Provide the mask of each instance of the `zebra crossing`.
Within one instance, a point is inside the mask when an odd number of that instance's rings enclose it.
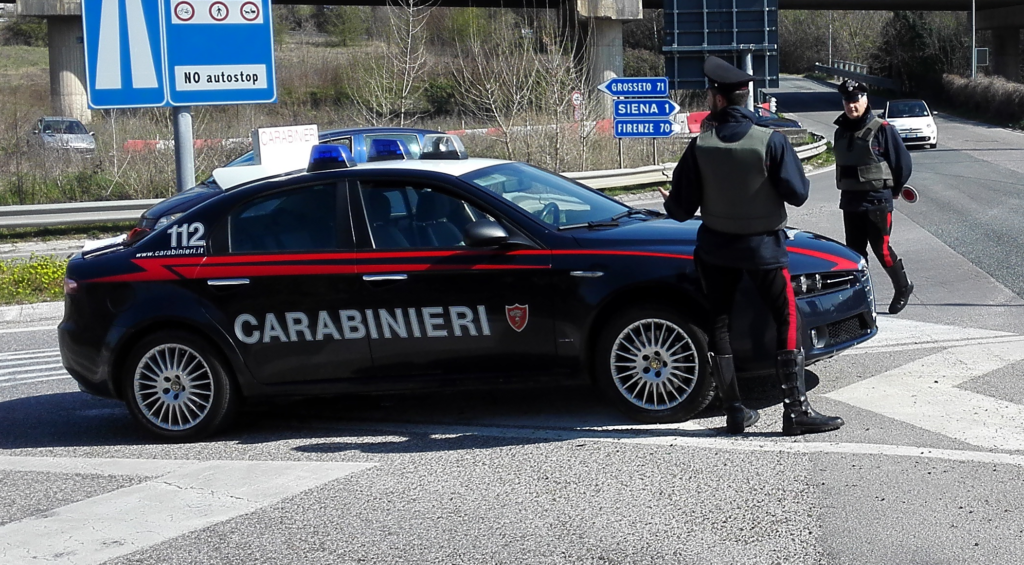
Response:
[[[51,380],[71,378],[62,366],[59,348],[49,348],[0,353],[0,387],[4,387]]]

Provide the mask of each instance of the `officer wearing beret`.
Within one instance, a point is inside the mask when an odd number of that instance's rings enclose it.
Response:
[[[896,129],[873,114],[867,98],[867,86],[854,80],[845,80],[837,87],[844,101],[844,112],[834,122],[837,127],[834,140],[837,187],[841,190],[840,208],[843,212],[846,244],[866,258],[868,243],[891,280],[894,288],[894,295],[888,309],[889,314],[897,314],[906,307],[914,286],[909,280],[902,261],[891,247],[890,238],[892,223],[893,199],[897,198],[912,174],[912,160]]]
[[[713,318],[713,329],[710,342],[712,373],[726,412],[727,432],[740,433],[759,419],[758,413],[741,404],[729,333],[729,318],[741,279],[746,273],[771,312],[777,329],[776,373],[784,392],[783,433],[790,435],[835,430],[844,424],[841,418],[821,415],[811,408],[806,396],[803,353],[800,344],[796,303],[788,269],[788,255],[785,243],[786,205],[801,206],[809,196],[809,185],[798,157],[784,134],[754,125],[756,118],[745,106],[749,93],[749,83],[755,78],[713,55],[706,60],[703,71],[709,82],[707,97],[714,128],[691,141],[674,171],[671,192],[661,191],[669,217],[684,222],[701,210],[702,224],[698,231],[695,258]]]

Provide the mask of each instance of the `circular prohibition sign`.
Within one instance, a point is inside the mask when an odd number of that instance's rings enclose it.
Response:
[[[240,11],[242,18],[249,22],[252,22],[258,19],[260,15],[260,9],[259,5],[251,1],[249,1],[242,4]]]
[[[177,18],[183,22],[187,22],[193,19],[195,12],[194,6],[189,1],[182,1],[175,4],[174,9],[174,13]]]
[[[211,18],[218,22],[223,22],[228,18],[229,12],[228,6],[224,2],[216,1],[211,4],[209,8],[209,13]]]

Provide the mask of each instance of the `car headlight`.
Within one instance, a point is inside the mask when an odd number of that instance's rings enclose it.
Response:
[[[177,213],[164,216],[159,219],[153,228],[154,231],[157,230],[173,221],[183,214],[181,213]]]

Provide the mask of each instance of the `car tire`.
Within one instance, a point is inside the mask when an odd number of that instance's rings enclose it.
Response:
[[[596,344],[594,355],[595,383],[620,411],[637,420],[649,423],[681,422],[690,419],[709,403],[714,393],[709,368],[707,341],[704,334],[683,317],[668,308],[646,306],[627,310],[613,317],[602,332]]]
[[[178,331],[165,331],[146,337],[132,349],[122,369],[121,381],[123,398],[132,416],[148,432],[166,441],[183,442],[199,440],[224,429],[230,423],[242,400],[237,385],[225,370],[226,364],[219,353],[205,341],[191,334]]]

